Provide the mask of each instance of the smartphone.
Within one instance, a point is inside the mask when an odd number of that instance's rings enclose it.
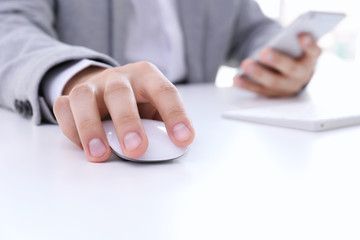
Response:
[[[317,41],[324,35],[334,29],[336,25],[344,19],[346,15],[342,13],[320,12],[314,11],[310,11],[301,15],[291,24],[285,28],[277,35],[269,41],[257,51],[256,51],[249,57],[252,59],[257,60],[260,52],[263,48],[268,47],[272,48],[278,51],[290,56],[294,58],[299,58],[303,53],[298,38],[299,34],[304,33],[308,33],[312,35]],[[243,76],[243,72],[240,67],[236,76]]]

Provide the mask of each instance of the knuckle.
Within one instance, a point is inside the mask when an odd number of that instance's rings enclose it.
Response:
[[[113,119],[115,126],[123,126],[127,125],[131,123],[135,123],[139,121],[139,117],[135,114],[127,113],[128,114],[124,114],[119,117],[115,119]]]
[[[184,118],[187,115],[185,110],[184,109],[180,107],[175,107],[175,106],[171,108],[170,108],[163,117],[165,122],[171,121],[169,120],[172,119],[176,119],[176,120]]]
[[[174,108],[170,109],[169,114],[172,118],[178,119],[178,118],[186,115],[186,111],[182,108],[178,107],[172,107]]]
[[[83,96],[84,95],[90,95],[94,94],[94,87],[93,85],[88,83],[83,83],[85,84],[80,84],[75,86],[71,91],[69,96],[70,98],[71,99]]]
[[[77,124],[77,126],[79,130],[79,132],[86,132],[91,131],[96,128],[98,123],[96,119],[85,119],[83,120]]]
[[[111,96],[115,94],[122,95],[120,94],[128,93],[132,93],[132,89],[129,82],[127,80],[123,79],[119,78],[121,79],[118,79],[110,81],[106,84],[104,92],[106,96]]]
[[[174,85],[171,83],[167,81],[162,81],[155,89],[155,96],[162,95],[177,95],[178,93],[178,92]]]
[[[149,71],[153,71],[158,69],[157,68],[153,63],[146,61],[139,61],[141,62],[137,62],[136,65],[141,69],[147,71],[145,70]]]

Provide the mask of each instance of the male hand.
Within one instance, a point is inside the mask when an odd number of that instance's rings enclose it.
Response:
[[[313,74],[317,60],[321,53],[321,50],[316,43],[315,39],[308,34],[303,34],[299,36],[299,41],[304,53],[298,60],[270,48],[267,48],[261,51],[259,59],[260,64],[255,61],[250,59],[246,59],[242,62],[241,67],[246,75],[255,81],[250,81],[243,77],[235,77],[234,81],[234,85],[239,87],[256,93],[263,96],[270,97],[285,97],[297,94],[302,88],[308,84]],[[261,66],[263,65],[268,67]]]
[[[110,116],[114,124],[123,153],[130,158],[138,157],[146,151],[148,144],[148,140],[140,119],[143,118],[160,120],[164,121],[170,138],[176,145],[184,147],[189,145],[193,141],[195,134],[191,122],[186,113],[180,96],[177,90],[155,66],[146,62],[141,62],[120,67],[105,69],[94,67],[90,67],[76,75],[66,86],[63,93],[64,95],[57,99],[54,105],[54,111],[55,115],[64,135],[84,150],[88,160],[94,162],[104,162],[110,157],[111,151],[101,121],[105,118]]]

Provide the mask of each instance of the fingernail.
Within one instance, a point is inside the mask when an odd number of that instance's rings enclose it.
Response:
[[[132,151],[136,149],[142,143],[142,139],[138,133],[134,132],[129,132],[124,138],[124,146],[127,151]]]
[[[175,126],[173,129],[173,134],[176,140],[183,142],[184,141],[188,140],[190,138],[191,134],[190,130],[187,128],[185,124],[181,123],[176,125]]]
[[[100,157],[104,155],[107,150],[104,144],[101,139],[95,138],[89,142],[89,148],[90,154],[94,157]]]

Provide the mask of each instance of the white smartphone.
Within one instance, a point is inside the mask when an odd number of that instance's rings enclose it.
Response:
[[[259,56],[260,51],[265,47],[269,47],[288,55],[294,58],[299,58],[303,52],[299,43],[298,36],[302,33],[308,33],[312,35],[317,41],[324,35],[332,30],[340,21],[344,19],[346,15],[342,13],[318,12],[314,11],[310,11],[305,13],[300,16],[291,24],[285,28],[277,35],[269,41],[262,47],[257,51],[256,51],[249,57],[252,59],[257,60]],[[240,67],[236,76],[243,76],[243,72]]]

